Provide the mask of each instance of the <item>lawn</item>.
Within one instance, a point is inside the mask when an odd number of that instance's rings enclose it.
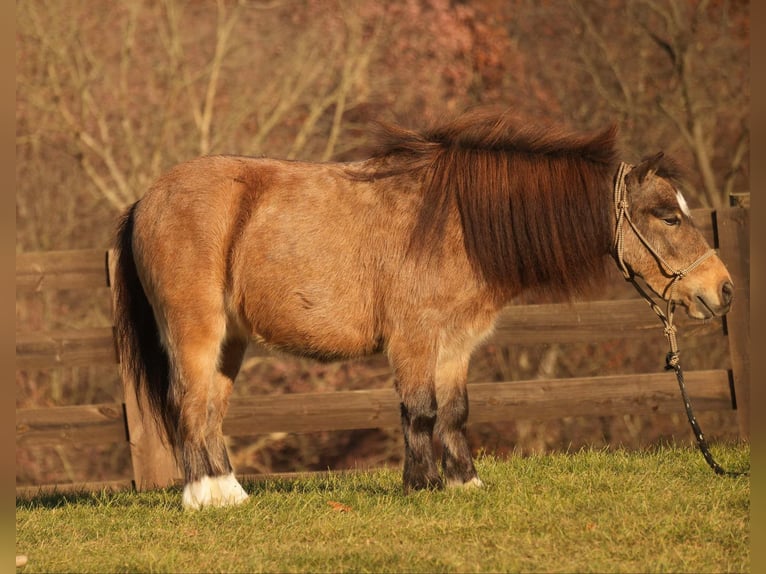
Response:
[[[595,450],[502,459],[481,455],[476,463],[486,488],[403,494],[398,470],[380,470],[287,479],[272,479],[244,482],[251,499],[241,507],[183,512],[178,488],[145,493],[121,492],[46,494],[16,499],[16,553],[29,557],[23,572],[530,572],[746,572],[750,570],[750,477],[719,477],[713,473],[693,446],[669,446],[645,451]],[[725,468],[749,468],[749,445],[717,445],[713,452]]]

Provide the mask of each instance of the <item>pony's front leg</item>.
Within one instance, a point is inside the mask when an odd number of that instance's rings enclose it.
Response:
[[[442,453],[442,464],[445,481],[448,487],[459,486],[483,486],[475,469],[471,452],[467,439],[468,399],[466,387],[464,383],[441,388],[438,397],[437,424],[436,429],[443,448]]]
[[[401,417],[405,447],[405,455],[403,475],[404,491],[432,488],[441,488],[442,482],[435,462],[433,450],[433,432],[436,419],[436,403],[433,391],[429,392],[425,389],[418,389],[402,397],[401,410]]]
[[[436,431],[442,445],[442,468],[447,486],[483,486],[475,469],[471,452],[467,439],[467,424],[469,409],[466,382],[470,354],[464,353],[447,358],[443,353],[437,365],[436,374],[437,420]]]
[[[433,443],[433,433],[436,420],[437,408],[433,376],[425,373],[419,360],[409,357],[403,359],[391,357],[397,377],[396,385],[401,401],[401,418],[405,448],[403,483],[405,492],[430,488],[442,488],[442,481],[434,458]]]

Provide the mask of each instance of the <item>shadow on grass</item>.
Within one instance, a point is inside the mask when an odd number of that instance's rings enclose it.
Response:
[[[299,473],[291,475],[242,476],[242,483],[246,491],[252,495],[263,493],[331,493],[341,491],[352,491],[372,495],[386,495],[402,493],[400,471],[395,469],[377,469],[375,470],[349,470]]]
[[[89,490],[84,488],[80,490],[68,488],[61,491],[46,489],[37,493],[29,492],[16,495],[16,510],[23,509],[27,510],[64,508],[71,506],[113,507],[142,505],[147,506],[154,506],[165,505],[176,499],[180,502],[181,490],[178,486],[140,493],[133,490],[118,490],[106,488],[101,490]]]
[[[395,495],[403,493],[399,471],[387,469],[379,470],[307,472],[290,475],[247,475],[238,477],[247,493],[256,497],[260,494],[275,493],[287,494],[318,493],[329,494],[342,491],[347,492],[351,491],[368,495]],[[68,486],[61,490],[42,488],[37,492],[29,491],[16,495],[16,510],[53,509],[71,506],[112,507],[129,507],[142,506],[151,507],[164,506],[181,508],[182,486],[178,485],[166,488],[140,492],[130,489],[104,488],[100,490],[79,489]]]

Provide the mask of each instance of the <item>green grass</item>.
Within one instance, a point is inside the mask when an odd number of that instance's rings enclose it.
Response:
[[[648,452],[593,451],[500,460],[484,455],[477,464],[486,488],[402,494],[399,471],[387,470],[286,480],[278,479],[244,484],[252,498],[242,507],[183,512],[178,489],[141,493],[56,494],[16,500],[16,552],[30,558],[24,572],[456,572],[536,571],[547,572],[745,572],[750,570],[749,530],[750,478],[716,477],[693,447],[665,447]],[[713,453],[724,467],[749,468],[749,445],[717,446]],[[340,511],[329,502],[345,504],[350,510]]]

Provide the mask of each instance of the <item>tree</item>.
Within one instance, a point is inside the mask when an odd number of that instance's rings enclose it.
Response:
[[[747,2],[694,0],[609,0],[593,1],[571,0],[565,6],[561,3],[515,2],[517,17],[508,20],[512,36],[517,38],[534,69],[538,90],[555,98],[550,113],[581,126],[594,127],[616,121],[628,146],[628,152],[635,157],[663,149],[680,156],[684,163],[693,166],[690,195],[701,205],[716,207],[727,203],[730,192],[748,188],[749,112],[749,19]]]
[[[376,29],[366,30],[355,11],[342,5],[341,12],[317,6],[295,16],[290,3],[252,3],[218,0],[214,6],[177,0],[164,0],[160,3],[132,0],[114,4],[44,0],[20,4],[17,15],[21,55],[17,81],[17,148],[28,155],[29,162],[19,167],[17,204],[22,213],[33,213],[48,194],[61,198],[71,191],[59,190],[53,170],[69,171],[76,166],[79,186],[102,207],[117,213],[140,197],[154,179],[170,165],[203,154],[228,152],[322,159],[330,159],[344,144],[341,137],[347,112],[359,103],[364,93],[370,58],[376,46]],[[36,165],[45,162],[51,166],[50,181],[34,187],[25,185]]]

